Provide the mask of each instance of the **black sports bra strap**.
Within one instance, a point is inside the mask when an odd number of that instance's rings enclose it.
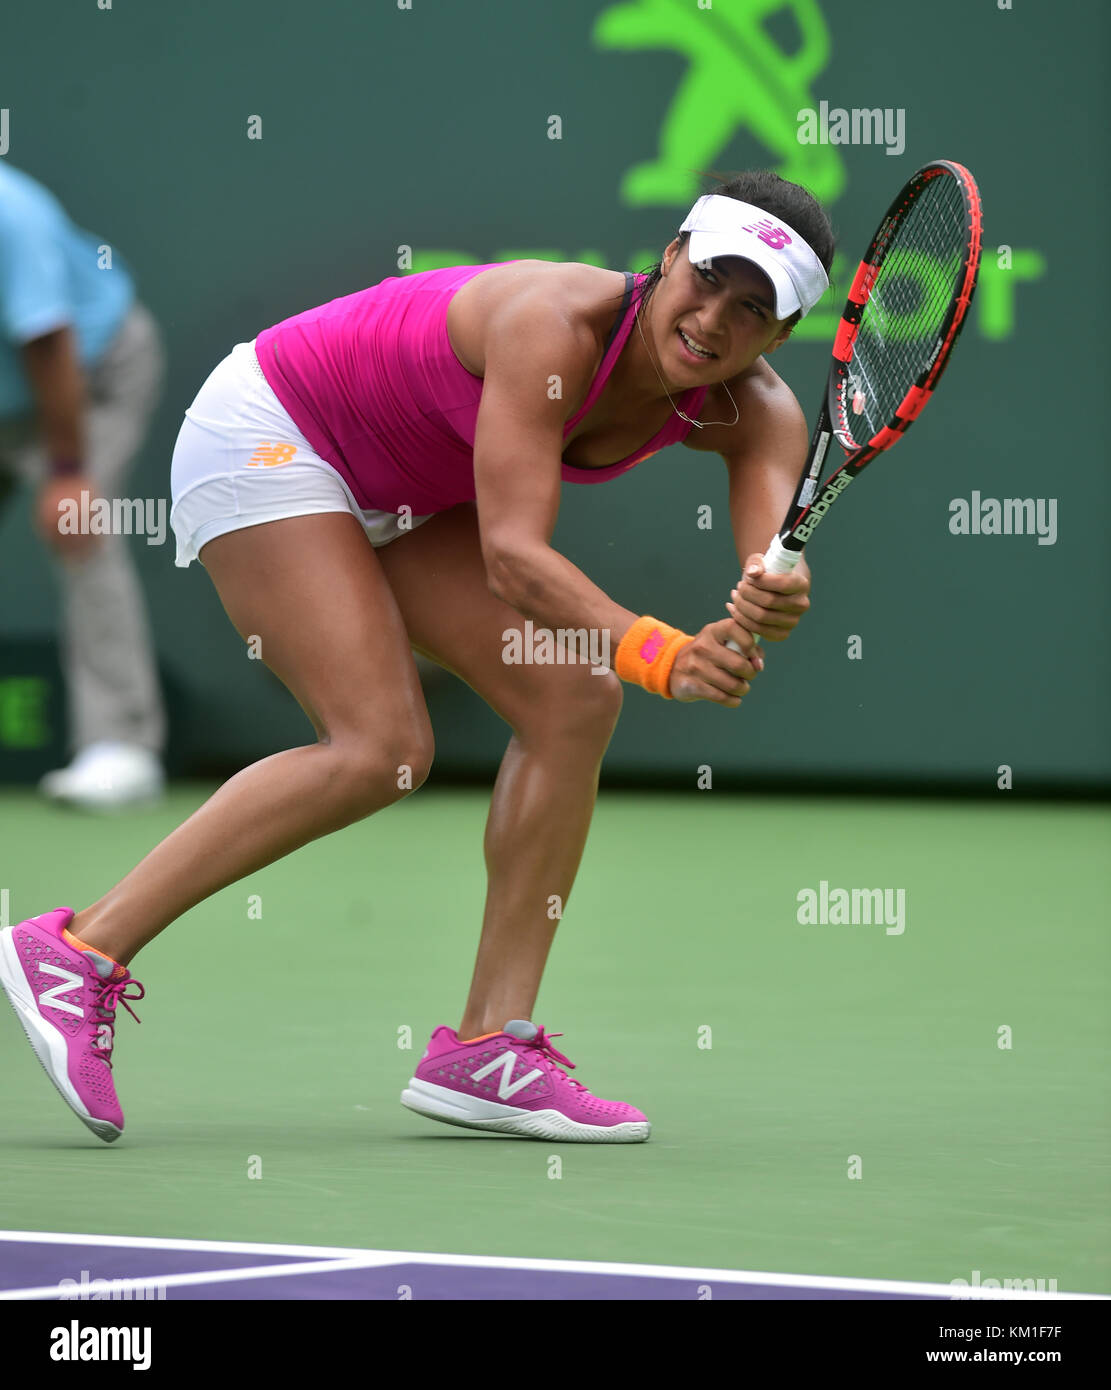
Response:
[[[635,275],[631,272],[625,270],[625,289],[621,309],[611,329],[604,346],[603,355],[604,359],[619,331],[628,310],[632,291],[635,283]]]

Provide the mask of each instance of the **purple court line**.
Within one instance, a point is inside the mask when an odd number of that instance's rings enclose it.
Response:
[[[74,1245],[0,1241],[0,1291],[57,1284],[64,1279],[71,1279],[80,1284],[84,1270],[90,1283],[93,1279],[158,1278],[164,1274],[187,1272],[194,1269],[219,1270],[251,1266],[288,1264],[292,1257],[281,1255],[246,1255],[234,1252],[207,1251],[200,1253],[156,1249],[99,1247],[95,1245]]]
[[[251,1280],[240,1284],[198,1285],[167,1291],[167,1299],[179,1295],[194,1300],[335,1300],[400,1301],[403,1297],[431,1301],[699,1301],[708,1286],[712,1300],[751,1300],[861,1298],[860,1293],[721,1282],[701,1285],[694,1280],[511,1269],[467,1268],[429,1264],[401,1265],[287,1276],[280,1279]],[[930,1297],[922,1295],[878,1294],[867,1297],[919,1300]]]
[[[0,1300],[84,1301],[138,1301],[159,1297],[180,1300],[246,1299],[278,1301],[316,1299],[560,1300],[768,1300],[823,1299],[944,1300],[989,1297],[987,1290],[954,1295],[949,1284],[607,1262],[425,1253],[322,1246],[23,1231],[0,1231]],[[992,1299],[1106,1299],[1107,1295],[1013,1291],[991,1293]]]
[[[0,1242],[0,1291],[35,1288],[41,1291],[58,1287],[63,1279],[75,1281],[77,1298],[66,1302],[141,1301],[151,1293],[149,1287],[139,1300],[123,1298],[123,1289],[115,1289],[115,1298],[95,1298],[93,1293],[112,1294],[112,1286],[94,1286],[94,1280],[140,1279],[156,1287],[165,1277],[244,1269],[242,1280],[225,1279],[165,1287],[166,1300],[378,1300],[527,1301],[550,1300],[608,1301],[700,1301],[708,1288],[711,1298],[729,1300],[859,1298],[859,1291],[728,1282],[583,1272],[393,1262],[369,1267],[284,1273],[279,1277],[259,1277],[254,1270],[294,1265],[298,1257],[201,1251],[119,1248],[26,1242]],[[875,1293],[863,1296],[891,1299],[922,1299],[928,1294]],[[328,1263],[307,1255],[299,1261],[310,1266]]]

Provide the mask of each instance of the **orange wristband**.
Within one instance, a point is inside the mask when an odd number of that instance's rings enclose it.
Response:
[[[638,684],[649,691],[670,700],[669,683],[671,670],[679,650],[695,638],[645,615],[636,620],[621,640],[615,658],[615,670],[622,680]]]

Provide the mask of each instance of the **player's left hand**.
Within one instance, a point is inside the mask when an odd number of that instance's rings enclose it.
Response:
[[[770,574],[765,572],[762,554],[749,555],[745,563],[743,576],[731,594],[731,601],[726,604],[727,610],[738,623],[767,642],[780,642],[786,640],[810,605],[810,577],[803,561],[791,574]]]

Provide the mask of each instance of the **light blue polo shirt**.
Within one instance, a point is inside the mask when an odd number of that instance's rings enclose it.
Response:
[[[115,336],[135,298],[134,282],[124,261],[112,246],[112,269],[98,269],[98,246],[109,243],[75,226],[53,194],[29,176],[0,159],[0,418],[24,414],[36,408],[19,351],[24,343],[68,324],[75,329],[80,363],[87,371],[98,361]]]

